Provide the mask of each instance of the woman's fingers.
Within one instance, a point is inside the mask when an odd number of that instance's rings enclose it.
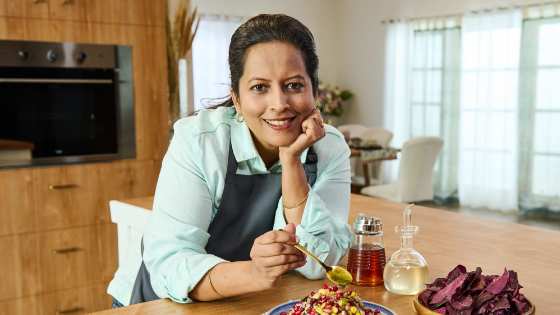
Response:
[[[280,255],[268,257],[260,257],[259,262],[260,265],[267,268],[280,266],[293,264],[296,263],[300,263],[306,260],[305,258],[298,254],[299,255]]]
[[[285,244],[277,243],[265,245],[260,245],[258,251],[257,255],[260,257],[269,257],[281,255],[301,255],[301,252],[293,246]]]
[[[296,244],[296,239],[295,235],[296,234],[281,230],[272,230],[274,231],[269,231],[255,239],[255,243],[262,245],[270,244],[275,243],[281,243]]]

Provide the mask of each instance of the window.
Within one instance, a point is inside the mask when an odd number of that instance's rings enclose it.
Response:
[[[456,145],[457,131],[456,122],[459,104],[460,30],[452,20],[447,22],[448,26],[438,29],[418,29],[413,32],[411,65],[410,70],[410,113],[409,128],[411,137],[428,136],[436,136],[444,139],[444,146],[436,164],[434,178],[436,196],[441,199],[453,197],[457,190],[456,166],[457,162],[457,149]]]
[[[560,38],[560,17],[526,21],[524,26],[523,85],[521,91],[524,101],[521,105],[526,117],[519,121],[524,127],[521,135],[525,168],[520,169],[529,180],[521,182],[522,190],[525,194],[522,202],[524,207],[533,208],[549,206],[547,200],[560,198],[560,187],[557,183],[560,173],[560,90],[557,85],[560,80],[560,42],[556,39]]]

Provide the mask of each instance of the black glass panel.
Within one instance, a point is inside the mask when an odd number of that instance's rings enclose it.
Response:
[[[112,83],[19,83],[0,82],[0,139],[18,140],[34,143],[33,158],[62,156],[117,153],[117,113],[115,88]],[[114,79],[113,71],[102,70],[96,71],[88,70],[48,69],[26,69],[27,73],[14,71],[5,68],[0,70],[0,78],[51,78]]]

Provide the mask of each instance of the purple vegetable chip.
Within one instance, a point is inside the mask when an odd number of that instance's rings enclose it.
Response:
[[[472,297],[469,295],[467,295],[462,297],[456,298],[452,298],[451,303],[451,305],[454,309],[459,310],[465,310],[469,309],[472,310],[472,308],[474,301]]]
[[[467,276],[467,275],[468,274],[464,273],[460,275],[457,278],[452,281],[444,288],[433,295],[430,301],[431,304],[438,304],[442,302],[448,300],[446,301],[450,300],[452,295],[455,294],[456,290],[461,287]]]
[[[421,304],[425,306],[429,306],[429,301],[431,297],[434,293],[435,292],[428,289],[426,290],[425,290],[420,294],[418,298]]]
[[[508,283],[509,279],[509,272],[505,269],[504,272],[500,277],[496,279],[491,283],[490,283],[486,289],[486,291],[487,291],[495,295],[496,295],[502,292]]]
[[[466,273],[466,267],[462,265],[458,265],[451,271],[450,271],[447,277],[447,283],[449,283],[451,282],[461,275]]]

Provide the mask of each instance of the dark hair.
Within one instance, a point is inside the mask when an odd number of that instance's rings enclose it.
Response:
[[[229,55],[228,59],[231,78],[231,87],[237,96],[239,93],[239,82],[243,73],[248,49],[253,45],[275,41],[280,41],[292,44],[301,52],[305,65],[306,71],[311,80],[313,93],[316,96],[318,88],[318,58],[316,52],[314,38],[309,29],[303,24],[296,19],[283,14],[260,14],[250,19],[240,26],[237,29],[232,36],[229,48]],[[215,107],[224,106],[232,106],[233,102],[230,97],[229,99]]]

